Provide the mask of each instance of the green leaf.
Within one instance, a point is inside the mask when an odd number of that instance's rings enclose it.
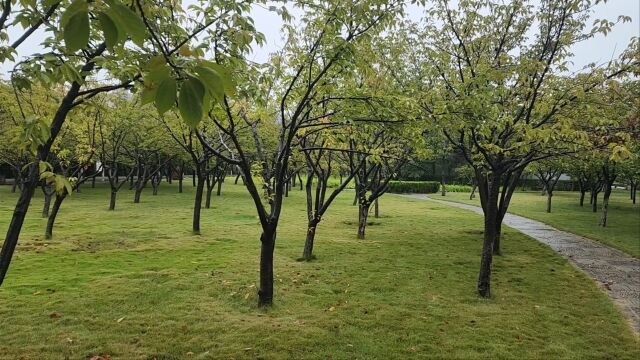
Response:
[[[205,91],[204,86],[197,78],[190,77],[189,79],[182,83],[179,96],[178,105],[180,113],[183,119],[190,127],[195,128],[203,118],[203,99]]]
[[[141,105],[145,105],[154,102],[157,92],[157,88],[150,88],[144,87],[142,91],[140,96],[141,100]]]
[[[121,24],[137,45],[142,46],[146,37],[146,27],[141,18],[129,8],[116,0],[108,0],[107,2],[112,10],[114,17],[117,17],[117,23]]]
[[[54,177],[54,173],[50,171],[44,171],[40,173],[40,175],[39,179],[41,180],[46,179],[50,179],[53,175]]]
[[[219,73],[208,67],[200,66],[196,66],[194,70],[198,75],[198,77],[206,87],[208,91],[214,98],[220,102],[222,102],[224,95],[224,91],[223,78]]]
[[[48,169],[52,168],[50,164],[47,162],[43,161],[39,161],[39,173],[43,173],[44,172]]]
[[[60,22],[61,28],[65,28],[68,23],[73,16],[77,13],[81,11],[88,12],[88,4],[87,0],[76,0],[70,4],[60,18]],[[50,6],[52,5],[47,5]]]
[[[118,30],[116,25],[109,16],[105,12],[101,12],[97,15],[99,22],[100,20],[101,27],[107,47],[111,48],[118,43]]]
[[[65,41],[65,46],[69,52],[74,52],[87,46],[89,41],[89,15],[87,11],[79,11],[70,18],[68,23],[64,28],[64,32],[63,36]]]
[[[159,113],[163,114],[174,106],[176,99],[176,81],[173,77],[169,77],[163,81],[160,85],[157,90],[157,94],[155,100],[155,105]]]
[[[170,77],[171,73],[171,69],[166,64],[155,68],[151,71],[146,74],[145,75],[143,80],[145,84],[150,87],[156,87],[160,84],[166,79]]]
[[[202,61],[201,65],[210,69],[214,71],[220,75],[224,89],[225,94],[229,96],[235,96],[235,89],[236,85],[233,80],[231,73],[226,67],[216,63],[209,61]]]

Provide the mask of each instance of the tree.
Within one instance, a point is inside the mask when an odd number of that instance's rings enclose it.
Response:
[[[356,192],[358,199],[358,230],[357,235],[359,239],[364,239],[370,206],[380,197],[387,192],[389,182],[395,177],[399,170],[408,160],[412,149],[405,136],[400,135],[392,128],[394,124],[387,124],[381,123],[371,128],[368,132],[363,130],[362,126],[358,127],[357,133],[351,133],[350,144],[350,160],[351,172],[355,173]]]
[[[534,169],[533,169],[535,176],[542,182],[547,198],[546,212],[551,214],[552,198],[554,190],[564,171],[565,167],[561,159],[545,159],[533,164]]]
[[[327,195],[329,187],[329,181],[341,167],[341,164],[348,164],[350,160],[348,150],[334,146],[338,143],[347,143],[347,140],[335,141],[340,137],[340,133],[314,132],[301,135],[300,144],[300,151],[304,154],[307,170],[307,176],[305,185],[307,217],[308,222],[305,243],[302,256],[302,260],[309,261],[314,260],[313,250],[315,237],[318,225],[331,204],[335,199],[347,186],[352,180],[356,172],[360,169],[361,163],[353,167],[344,178],[340,175],[340,183]]]
[[[199,1],[194,11],[196,16],[192,18],[179,5],[166,7],[164,3],[136,1],[131,7],[118,0],[93,1],[83,0],[51,2],[44,2],[48,7],[45,14],[38,7],[40,2],[21,0],[22,10],[15,13],[17,17],[27,15],[22,23],[27,25],[25,32],[16,42],[21,42],[38,28],[48,36],[44,42],[45,51],[18,64],[12,76],[13,85],[21,89],[29,88],[33,80],[48,86],[66,83],[64,96],[59,102],[50,124],[38,120],[25,131],[26,136],[38,132],[40,136],[30,138],[31,149],[39,161],[45,161],[69,113],[73,108],[102,93],[131,87],[145,75],[146,97],[155,96],[156,85],[149,76],[149,69],[157,69],[158,59],[164,59],[175,66],[171,57],[180,52],[184,54],[194,53],[188,48],[189,41],[207,30],[218,21],[232,27],[239,22],[246,23],[246,19],[238,15],[248,9],[250,3]],[[38,182],[40,166],[36,160],[26,170],[27,174],[24,178],[24,189],[19,198],[0,255],[0,286],[6,276],[31,199]],[[3,1],[0,19],[0,31],[4,32],[7,19],[12,14],[9,1]],[[171,42],[162,42],[155,34],[156,29],[168,30],[166,34],[171,34]],[[97,76],[99,71],[101,79],[106,77],[112,81],[95,86],[89,80],[91,76]],[[183,95],[183,106],[199,96],[192,91],[185,91]],[[2,54],[1,60],[10,59],[12,51],[17,47],[13,45]],[[208,32],[202,36],[209,39],[217,37],[218,32]],[[248,47],[252,39],[235,36],[242,39],[242,46]],[[147,53],[159,55],[149,60]],[[56,12],[57,7],[64,8],[63,12]],[[152,14],[152,22],[145,14]],[[199,48],[198,55],[204,51]],[[138,64],[145,64],[143,69]]]
[[[415,56],[426,70],[417,94],[425,111],[433,121],[427,126],[440,128],[452,145],[474,169],[485,220],[483,244],[477,290],[481,297],[489,297],[493,254],[501,254],[501,227],[519,178],[526,167],[535,161],[575,151],[575,144],[585,140],[585,134],[575,130],[575,119],[563,115],[583,99],[584,95],[608,79],[615,78],[637,64],[632,54],[637,44],[632,44],[627,52],[604,68],[589,67],[573,78],[562,76],[571,58],[570,48],[575,44],[607,31],[615,24],[605,21],[598,21],[592,30],[584,30],[591,11],[592,1],[582,0],[556,1],[546,0],[535,6],[523,1],[514,1],[507,4],[497,1],[461,2],[452,9],[447,1],[438,1],[428,12],[427,18],[433,20],[414,36],[423,41],[416,41]]]
[[[231,145],[237,155],[236,160],[220,152],[216,155],[239,167],[244,175],[245,185],[254,202],[262,228],[260,266],[259,306],[270,306],[273,300],[273,257],[277,232],[286,186],[290,179],[290,158],[292,154],[292,144],[301,130],[317,126],[329,115],[310,116],[311,111],[321,99],[318,94],[320,88],[330,85],[332,79],[348,67],[353,55],[353,44],[364,38],[366,34],[380,29],[382,23],[389,22],[402,8],[402,1],[374,1],[364,0],[355,2],[331,1],[307,2],[307,11],[302,20],[305,27],[297,30],[287,25],[288,41],[282,55],[273,58],[274,64],[257,83],[267,84],[269,91],[258,93],[257,88],[241,89],[245,93],[252,93],[252,98],[233,101],[225,97],[221,100],[222,110],[209,113],[211,122],[229,136]],[[278,133],[275,151],[267,153],[255,129],[259,124],[277,125]],[[248,126],[256,142],[250,147],[241,143],[239,129],[242,125]],[[252,117],[244,110],[248,107],[253,107]],[[256,158],[251,158],[247,148],[251,148]],[[214,147],[209,148],[216,154]]]
[[[88,106],[84,106],[85,113],[81,115],[76,112],[73,116],[81,119],[73,119],[73,122],[66,124],[69,129],[65,132],[69,134],[70,141],[65,141],[64,148],[56,151],[56,155],[59,159],[58,165],[60,174],[69,181],[71,187],[64,187],[55,191],[55,199],[48,218],[45,233],[45,238],[50,239],[53,235],[53,229],[63,201],[70,195],[73,190],[77,190],[81,185],[89,179],[93,179],[102,171],[101,167],[96,167],[98,128],[101,115],[100,109],[87,109]],[[59,139],[65,139],[67,136],[62,135]]]

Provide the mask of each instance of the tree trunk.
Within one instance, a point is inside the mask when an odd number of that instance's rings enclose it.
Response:
[[[633,195],[632,202],[635,206],[636,203],[636,201],[637,193],[638,183],[636,183],[633,190]]]
[[[9,266],[18,241],[20,232],[33,195],[37,186],[38,180],[38,163],[34,162],[29,167],[29,173],[23,184],[23,188],[15,207],[2,248],[0,251],[0,284],[1,286],[8,271]]]
[[[18,184],[20,181],[20,175],[17,171],[14,176],[14,181],[12,185],[11,193],[15,193],[16,191],[17,186],[18,188]]]
[[[52,237],[53,228],[55,223],[56,218],[62,203],[66,197],[66,193],[63,195],[57,195],[50,213],[47,224],[45,232],[45,239],[51,239]]]
[[[182,162],[181,166],[180,166],[178,182],[178,191],[179,193],[183,193],[183,188],[184,170],[184,162]]]
[[[134,202],[135,203],[140,203],[141,194],[143,190],[143,187],[139,186],[141,187],[136,187],[135,191]]]
[[[586,191],[585,191],[581,189],[580,191],[580,195],[579,206],[582,207],[583,207],[585,195]]]
[[[472,188],[469,199],[472,200],[475,198],[475,193],[477,186],[478,185],[474,184],[473,183]]]
[[[592,212],[596,213],[598,210],[597,204],[598,202],[598,192],[592,192]]]
[[[551,213],[552,201],[553,192],[551,191],[547,191],[547,202],[546,211],[547,213]]]
[[[205,183],[205,178],[202,176],[198,176],[198,179],[195,196],[193,217],[192,232],[195,234],[200,234],[200,216],[202,204],[202,200]]]
[[[261,237],[260,271],[260,286],[258,292],[258,307],[267,307],[272,305],[273,301],[273,258],[275,245],[276,235],[275,229],[270,229],[267,231],[263,230]]]
[[[607,183],[605,186],[603,197],[602,207],[602,211],[600,220],[599,225],[603,226],[601,227],[606,227],[607,223],[607,220],[609,201],[612,190],[612,187],[613,183],[611,182],[612,183]]]
[[[94,188],[96,187],[96,177],[98,176],[93,176],[92,179],[92,183],[91,187]]]
[[[303,189],[303,182],[301,177],[299,173],[298,174],[299,186],[299,190],[302,191]]]
[[[304,261],[309,261],[313,260],[313,249],[315,236],[316,232],[317,222],[313,221],[308,223],[308,229],[306,237],[305,244],[302,257]]]
[[[221,188],[223,180],[222,178],[219,178],[217,183],[217,187],[216,196],[221,196]]]
[[[237,185],[241,175],[239,174],[238,174],[235,179],[234,184]]]
[[[500,188],[499,175],[493,174],[487,187],[486,202],[484,209],[484,236],[481,259],[481,263],[477,287],[479,295],[486,298],[490,297],[490,291],[491,271],[494,246],[494,241],[496,238],[498,209],[497,205]]]
[[[502,222],[498,220],[496,222],[496,230],[493,247],[493,255],[501,255],[501,230]]]
[[[443,172],[441,176],[441,196],[446,196],[446,180],[444,172]]]
[[[374,216],[375,218],[379,218],[379,203],[378,198],[376,198],[374,204]]]
[[[111,190],[110,201],[109,210],[112,211],[116,210],[115,209],[117,193],[118,192],[113,189]]]
[[[52,194],[49,189],[52,185],[45,185],[47,186],[43,186],[44,200],[43,208],[42,213],[42,218],[48,218],[50,210]]]
[[[197,186],[196,181],[196,174],[195,171],[192,177],[192,183],[193,187],[196,187]]]
[[[212,184],[210,180],[207,178],[206,182],[206,186],[207,190],[206,193],[206,197],[205,208],[208,209],[210,208],[212,192],[212,190],[215,185],[216,184]]]
[[[369,213],[370,204],[369,204],[362,201],[360,202],[359,211],[358,232],[358,239],[364,239],[365,237],[365,229],[366,229],[368,213]]]

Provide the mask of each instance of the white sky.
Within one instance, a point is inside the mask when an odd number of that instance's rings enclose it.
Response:
[[[603,18],[615,21],[619,15],[626,15],[632,18],[632,23],[621,23],[616,25],[611,33],[606,36],[599,36],[577,45],[572,49],[575,56],[572,70],[577,70],[589,63],[603,63],[616,56],[627,47],[631,37],[640,35],[640,0],[608,0],[608,2],[596,6],[593,18]],[[258,62],[265,62],[268,58],[269,54],[278,50],[282,46],[283,42],[280,30],[283,23],[278,15],[261,7],[254,7],[251,15],[255,22],[256,28],[266,36],[266,44],[262,47],[255,47],[249,59]],[[42,34],[34,33],[19,49],[18,58],[42,51],[40,45],[43,38]],[[0,65],[0,76],[6,77],[8,72],[13,68],[14,62],[6,62]],[[415,7],[409,7],[409,15],[411,19],[417,20],[422,17],[422,9]],[[21,29],[10,29],[10,38],[15,39],[21,34]],[[185,4],[191,2],[190,0],[183,0]]]

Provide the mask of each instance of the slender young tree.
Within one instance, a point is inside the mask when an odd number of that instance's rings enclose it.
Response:
[[[270,306],[273,301],[273,262],[277,229],[280,218],[286,186],[290,179],[290,160],[296,135],[303,129],[322,126],[328,115],[324,114],[320,117],[310,115],[320,99],[319,89],[331,83],[332,79],[347,69],[353,56],[354,45],[368,34],[381,29],[383,24],[391,21],[402,9],[403,1],[371,1],[365,0],[354,2],[332,1],[312,2],[303,18],[304,28],[296,29],[289,27],[288,42],[283,52],[274,58],[275,65],[265,72],[266,77],[258,76],[258,84],[265,84],[262,94],[255,89],[240,89],[245,93],[252,93],[251,102],[223,98],[221,111],[210,112],[209,120],[230,137],[230,144],[238,158],[232,159],[226,154],[215,154],[231,164],[239,167],[244,175],[245,185],[253,200],[262,226],[260,265],[260,284],[258,292],[258,306]],[[277,144],[269,153],[256,129],[262,127],[272,127],[277,124]],[[248,125],[255,140],[252,147],[242,143],[238,130],[243,124]],[[247,105],[255,107],[250,112]]]
[[[548,160],[544,160],[534,164],[533,169],[535,175],[543,185],[547,197],[546,212],[551,214],[552,198],[555,188],[563,173],[564,169],[561,159],[550,159]]]

